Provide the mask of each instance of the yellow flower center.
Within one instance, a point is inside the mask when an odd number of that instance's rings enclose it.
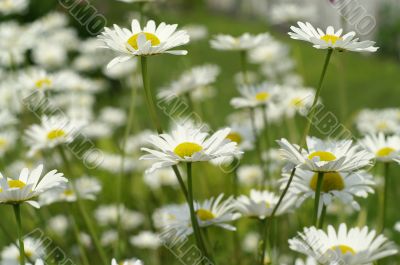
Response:
[[[0,138],[0,148],[1,148],[5,146],[6,146],[7,142],[5,139]]]
[[[300,107],[304,106],[303,99],[301,98],[295,98],[291,100],[291,105],[295,106],[296,107]]]
[[[34,253],[32,251],[26,250],[25,251],[25,256],[29,258],[32,258]],[[18,256],[18,260],[21,260],[21,258],[19,254]]]
[[[264,92],[258,92],[255,96],[256,100],[261,101],[265,101],[269,99],[270,95],[268,92],[262,91]]]
[[[391,155],[394,151],[395,153],[395,149],[394,149],[390,147],[385,147],[380,149],[376,152],[376,156],[379,157],[385,157]]]
[[[64,190],[63,194],[67,196],[71,196],[74,195],[74,191],[70,189],[65,189],[67,190]]]
[[[199,152],[199,151],[203,150],[203,147],[196,143],[188,142],[183,142],[175,147],[174,152],[174,153],[182,158],[189,157],[190,157],[195,153]]]
[[[208,210],[204,209],[200,209],[196,211],[196,214],[200,220],[204,221],[208,221],[214,219],[215,217],[215,215],[211,212]]]
[[[20,189],[24,188],[26,185],[25,183],[19,180],[8,180],[8,184],[9,188]],[[2,192],[2,190],[0,187],[0,192]]]
[[[331,161],[336,160],[336,156],[330,152],[324,151],[316,151],[312,153],[308,156],[308,159],[312,160],[315,157],[319,157],[320,159],[320,161]]]
[[[335,246],[331,248],[331,249],[335,251],[337,250],[341,250],[339,251],[343,254],[349,253],[353,255],[356,254],[355,250],[352,248],[348,246],[344,245],[337,245],[339,246]]]
[[[240,144],[242,141],[242,137],[239,133],[233,132],[232,132],[228,134],[226,138],[238,144]]]
[[[41,88],[46,87],[44,86],[49,86],[53,83],[52,82],[51,80],[47,78],[42,78],[44,79],[40,79],[35,82],[35,86],[40,89]]]
[[[330,35],[328,34],[323,36],[319,39],[326,41],[324,42],[335,44],[338,40],[342,40],[342,38],[334,35]]]
[[[147,41],[150,41],[152,46],[156,46],[160,44],[161,43],[158,37],[155,35],[151,33],[145,32],[141,32],[139,33],[138,33],[129,38],[128,41],[127,41],[130,46],[136,50],[138,50],[138,45],[137,40],[140,34],[144,34],[146,38]]]
[[[377,124],[377,129],[380,130],[384,130],[388,129],[388,125],[387,122],[381,122]]]
[[[60,129],[54,129],[49,132],[48,131],[47,138],[50,140],[52,140],[65,136],[65,134],[66,134],[64,130]]]
[[[321,189],[321,191],[325,192],[326,193],[335,190],[343,190],[345,186],[342,176],[339,173],[335,172],[332,172],[328,173],[324,173]],[[310,186],[312,190],[316,191],[317,187],[318,177],[318,173],[315,173],[312,178],[310,182]]]

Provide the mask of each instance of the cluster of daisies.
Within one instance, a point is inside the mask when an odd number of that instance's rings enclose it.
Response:
[[[209,42],[210,48],[237,56],[238,73],[232,79],[238,93],[228,102],[235,111],[219,127],[212,130],[206,121],[169,113],[169,129],[163,130],[153,99],[176,108],[182,103],[201,119],[207,118],[207,102],[218,96],[217,79],[225,72],[215,61],[191,67],[158,89],[149,86],[148,57],[156,63],[161,54],[188,55],[181,46],[208,40],[208,29],[199,25],[188,25],[180,30],[176,24],[158,23],[149,19],[144,25],[132,18],[129,29],[115,25],[106,28],[98,37],[81,40],[74,28],[68,26],[68,17],[59,13],[51,13],[28,24],[23,24],[11,19],[0,23],[0,160],[0,204],[11,205],[17,221],[18,241],[11,234],[10,243],[1,251],[1,265],[45,264],[51,252],[39,237],[23,237],[27,222],[37,226],[79,264],[100,264],[124,265],[163,264],[165,256],[174,259],[167,249],[192,239],[201,254],[195,262],[221,263],[213,254],[215,236],[207,231],[221,235],[227,230],[232,234],[234,255],[224,253],[230,262],[240,264],[244,258],[258,264],[337,264],[364,265],[397,254],[397,247],[384,234],[392,228],[399,230],[399,225],[387,223],[387,205],[391,204],[389,168],[400,163],[400,109],[362,110],[355,123],[362,137],[350,139],[322,139],[307,135],[302,143],[297,120],[312,117],[316,103],[321,101],[318,88],[304,87],[302,77],[297,74],[289,47],[268,33],[234,36],[222,34],[212,36]],[[291,38],[312,43],[313,47],[327,50],[329,55],[337,51],[374,52],[378,49],[372,41],[359,41],[354,32],[345,33],[330,26],[325,31],[299,21],[289,34]],[[356,210],[362,218],[367,197],[374,193],[383,194],[382,212],[377,220],[378,229],[346,222]],[[0,1],[0,12],[6,15],[24,13],[29,1]],[[271,135],[271,128],[285,128],[289,133],[288,139]],[[37,216],[20,208],[24,202],[42,210]],[[324,225],[326,215],[340,218],[339,226]],[[306,255],[304,260],[282,250],[281,246]],[[141,126],[150,124],[143,112],[148,113],[158,132]],[[209,181],[217,176],[224,183],[216,188]],[[209,195],[207,199],[198,199],[198,192],[203,189]],[[153,1],[120,0],[127,3],[144,3]],[[283,243],[273,239],[272,231],[278,233]],[[1,221],[2,232],[9,236],[8,230]],[[258,71],[249,71],[249,65],[257,66]],[[309,222],[313,212],[317,223]],[[298,233],[294,234],[288,227],[295,227]],[[376,175],[382,167],[383,178]],[[98,155],[97,160],[92,157],[94,149]]]

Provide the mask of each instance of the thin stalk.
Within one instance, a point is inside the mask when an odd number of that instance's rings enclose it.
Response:
[[[20,204],[16,204],[12,206],[14,207],[13,208],[17,224],[17,234],[19,243],[19,247],[20,255],[19,257],[20,265],[25,265],[25,255],[24,242],[22,236],[22,226],[21,217]]]
[[[104,265],[108,265],[109,261],[101,245],[95,229],[93,223],[90,218],[77,191],[76,187],[73,184],[72,186],[77,197],[77,203],[79,211],[82,216],[86,226],[88,229],[95,246],[96,249],[100,256],[101,260]],[[69,163],[69,161],[61,145],[58,149],[65,165],[65,168],[69,176],[73,176],[72,169]]]
[[[247,60],[247,52],[245,51],[240,51],[240,55],[241,67],[242,75],[244,83],[244,84],[249,85],[248,71]]]
[[[318,223],[318,227],[316,228],[322,229],[323,227],[324,221],[326,214],[326,212],[327,208],[325,204],[324,203],[322,210],[320,218]]]
[[[320,78],[316,94],[315,95],[311,109],[309,113],[306,126],[302,137],[301,144],[299,149],[300,153],[303,145],[305,145],[307,135],[308,135],[315,112],[315,107],[317,103],[319,95],[320,95],[323,83],[333,50],[332,49],[328,49],[324,64]],[[295,175],[296,170],[295,166],[291,172],[288,182],[283,191],[278,201],[271,214],[270,219],[272,220],[275,216],[277,211],[289,189]],[[268,231],[270,227],[267,222],[264,234],[264,238],[266,238]]]
[[[127,126],[126,126],[122,143],[121,151],[122,151],[121,157],[120,172],[119,176],[117,179],[117,203],[118,207],[123,206],[123,198],[122,194],[123,186],[124,172],[126,156],[126,143],[131,131],[132,126],[134,117],[135,104],[136,94],[136,90],[134,86],[132,86],[131,91],[131,100],[129,110]],[[117,216],[117,221],[118,239],[114,251],[115,256],[119,261],[120,255],[120,249],[122,241],[121,239],[122,235],[121,218],[121,211],[118,211]]]
[[[190,214],[193,231],[195,237],[196,243],[198,247],[204,256],[211,260],[208,254],[202,237],[194,207],[193,189],[192,178],[192,163],[188,162],[190,163],[186,163],[187,167],[188,190],[188,196],[189,202],[188,202],[190,210]]]
[[[148,66],[147,57],[145,56],[141,56],[141,64],[142,76],[143,84],[146,100],[147,106],[150,113],[151,118],[158,133],[160,134],[162,133],[162,129],[160,121],[159,121],[152,95],[150,88],[148,74]]]
[[[387,215],[388,193],[389,195],[389,164],[391,163],[384,163],[384,191],[382,204],[382,208],[381,227],[381,232],[385,228]]]
[[[265,258],[266,252],[266,243],[268,236],[268,231],[270,224],[269,226],[269,222],[268,218],[264,218],[266,219],[260,220],[260,231],[261,236],[259,240],[259,263],[260,265],[264,265]]]
[[[316,227],[318,226],[318,218],[319,206],[321,191],[322,186],[323,182],[324,173],[322,172],[318,172],[318,176],[316,188],[315,192],[314,207],[314,211],[313,222]]]
[[[262,155],[261,144],[260,138],[258,134],[255,122],[255,116],[254,109],[252,108],[250,108],[250,117],[252,129],[255,141],[255,147],[259,164],[259,165],[262,170],[262,176],[261,181],[263,182],[266,178],[267,173],[265,167],[264,168],[264,163]],[[265,185],[262,183],[260,183],[260,187],[262,187]]]
[[[78,246],[81,256],[82,263],[85,265],[90,265],[90,264],[87,257],[84,245],[82,243],[80,236],[80,230],[74,217],[72,211],[72,207],[69,205],[67,205],[69,209],[69,216],[70,222],[72,225],[73,231],[78,244]]]
[[[261,110],[262,112],[263,121],[264,125],[265,145],[265,151],[268,151],[270,143],[269,126],[268,118],[267,116],[266,109],[266,105],[263,105]],[[261,186],[262,191],[265,187],[265,183],[267,179],[267,174],[263,174],[263,179],[261,185]],[[265,164],[266,164],[265,167],[268,168],[268,159],[267,157]],[[267,172],[268,174],[271,172]]]

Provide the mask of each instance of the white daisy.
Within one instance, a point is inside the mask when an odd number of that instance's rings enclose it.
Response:
[[[240,184],[249,187],[254,186],[260,183],[262,179],[262,175],[263,175],[261,167],[258,165],[242,165],[237,169],[238,180]]]
[[[272,192],[266,191],[260,191],[252,189],[249,196],[242,195],[237,198],[236,206],[238,211],[244,216],[257,218],[262,219],[271,216],[272,212],[276,206],[279,200],[279,196]],[[294,205],[295,197],[291,196],[286,196],[284,200],[276,212],[276,216],[284,214],[291,210],[292,206]]]
[[[177,25],[169,25],[163,22],[157,26],[153,20],[148,21],[145,27],[142,29],[138,20],[134,19],[131,24],[131,30],[125,28],[121,28],[117,25],[112,29],[106,27],[105,30],[99,38],[105,44],[101,48],[111,49],[118,53],[118,56],[111,61],[108,65],[109,68],[118,63],[126,61],[130,59],[134,56],[145,56],[166,53],[176,55],[186,55],[188,51],[182,50],[170,50],[176,47],[189,43],[189,35],[183,30],[176,31]]]
[[[362,171],[357,172],[334,172],[324,173],[324,175],[321,190],[321,198],[319,208],[321,211],[323,205],[329,206],[336,197],[338,199],[346,205],[351,205],[354,209],[359,210],[360,206],[357,201],[354,200],[354,197],[359,197],[366,198],[370,192],[372,195],[374,192],[373,186],[375,186],[372,175]],[[292,184],[289,189],[290,193],[297,197],[296,204],[299,207],[307,198],[314,198],[317,186],[318,174],[308,170],[297,169]],[[282,182],[281,189],[284,189],[291,173],[284,173],[283,177],[280,181]]]
[[[82,126],[80,123],[68,119],[64,116],[50,116],[52,117],[43,116],[41,119],[41,124],[36,124],[29,127],[25,132],[26,137],[25,139],[28,146],[30,146],[29,156],[33,156],[35,153],[44,149],[50,149],[62,144],[67,144],[72,142],[76,136]]]
[[[24,11],[25,11],[29,4],[29,0],[0,0],[0,14],[5,15],[5,16],[8,15],[17,13],[21,13]]]
[[[171,187],[176,187],[178,186],[178,182],[176,176],[171,168],[162,168],[150,173],[145,173],[144,176],[144,181],[147,186],[154,190],[159,189],[159,188],[168,186]]]
[[[78,197],[81,199],[92,200],[96,200],[96,195],[101,192],[102,187],[99,180],[93,177],[82,177],[73,181],[70,185],[66,186],[62,189],[48,191],[40,195],[39,199],[39,203],[41,206],[48,205],[58,202],[73,202],[77,201]]]
[[[307,137],[307,148],[299,151],[299,146],[289,143],[285,138],[277,141],[281,148],[282,157],[288,161],[288,167],[296,167],[307,170],[317,172],[349,172],[366,167],[371,164],[371,160],[375,157],[370,153],[364,150],[359,150],[359,146],[352,145],[352,140],[341,140],[337,141],[329,140],[325,141],[314,137]]]
[[[6,152],[15,147],[15,146],[17,139],[17,133],[14,131],[3,131],[5,132],[0,132],[0,157],[3,157]]]
[[[34,199],[43,193],[47,191],[52,189],[61,188],[67,183],[67,179],[63,177],[63,173],[58,173],[57,170],[53,170],[47,173],[42,177],[43,165],[41,165],[29,172],[28,168],[24,168],[21,172],[18,178],[5,178],[0,172],[0,203],[9,204],[14,204],[26,202],[37,208],[41,207]]]
[[[131,230],[139,227],[143,223],[145,219],[142,213],[131,210],[121,206],[113,205],[102,205],[95,210],[95,216],[97,221],[99,225],[104,226],[113,226],[117,224],[118,218],[118,208],[121,213],[121,224],[123,228],[127,230]]]
[[[318,265],[315,259],[311,257],[307,257],[306,260],[301,260],[303,259],[298,258],[295,260],[295,264],[293,265]]]
[[[161,89],[157,96],[158,98],[162,99],[171,100],[183,95],[187,93],[194,93],[198,89],[200,89],[209,86],[216,81],[216,79],[220,72],[220,68],[216,65],[206,64],[207,65],[196,66],[189,70],[184,72],[178,80],[174,81],[167,87]]]
[[[366,136],[361,140],[359,142],[360,146],[364,148],[368,151],[372,153],[377,161],[386,162],[390,162],[400,158],[400,137],[396,135],[390,136],[386,136],[381,132],[377,134],[371,134]]]
[[[161,241],[158,235],[150,231],[141,231],[139,234],[130,238],[130,243],[135,247],[142,249],[156,249],[161,246]]]
[[[312,43],[314,48],[321,49],[336,49],[340,51],[349,50],[347,51],[364,52],[374,52],[378,50],[378,47],[374,47],[375,42],[371,41],[359,41],[359,39],[355,37],[356,33],[352,31],[342,36],[343,29],[336,30],[331,26],[327,27],[325,32],[318,28],[316,29],[309,23],[298,22],[299,27],[291,26],[292,32],[288,32],[292,39],[300,40],[305,41]]]
[[[233,156],[241,153],[237,148],[237,144],[226,139],[231,130],[228,128],[220,130],[209,136],[209,134],[201,131],[202,128],[197,128],[194,126],[186,124],[182,125],[178,125],[176,129],[170,134],[163,134],[150,136],[149,142],[157,149],[143,148],[141,149],[149,154],[143,156],[139,159],[154,161],[154,162],[149,171],[150,172],[160,168],[166,167],[178,164],[182,162],[192,162],[209,161],[216,158]]]
[[[357,117],[356,122],[357,129],[364,134],[375,134],[381,132],[385,134],[392,134],[396,133],[400,131],[400,109],[396,108],[389,108],[387,109],[365,109],[360,112]]]
[[[271,38],[268,42],[261,46],[257,47],[249,52],[249,61],[253,63],[262,64],[274,64],[279,61],[288,56],[289,54],[289,49],[287,45],[276,40]]]
[[[34,239],[30,237],[26,237],[28,238],[24,238],[24,247],[25,253],[27,257],[34,261],[41,258],[45,258],[46,253],[45,250],[45,246],[41,239]],[[20,253],[19,249],[16,245],[12,244],[3,249],[1,253],[1,258],[2,264],[7,265],[20,265]],[[17,245],[19,244],[17,241]]]
[[[294,117],[296,113],[298,113],[303,116],[307,115],[311,107],[315,94],[315,90],[310,88],[301,88],[283,87],[279,95],[279,101],[285,111],[285,115],[290,118]]]
[[[139,260],[134,258],[135,259],[126,260],[118,262],[114,259],[112,261],[111,265],[143,265],[143,262]]]
[[[198,24],[191,24],[184,26],[182,29],[186,31],[190,37],[191,42],[202,40],[207,38],[208,36],[208,30],[206,26]]]
[[[264,106],[269,103],[277,96],[278,92],[278,87],[275,85],[265,82],[259,85],[249,86],[240,86],[238,90],[242,97],[233,98],[230,103],[235,108],[253,108],[261,106]]]
[[[36,90],[43,91],[51,89],[54,85],[54,79],[51,74],[50,76],[45,70],[42,69],[32,68],[27,70],[27,71],[20,75],[20,85],[22,89]]]
[[[348,230],[346,224],[342,223],[337,232],[333,226],[329,225],[326,232],[320,229],[313,227],[307,228],[295,238],[289,240],[289,247],[293,250],[315,258],[319,263],[332,265],[343,264],[350,265],[371,264],[376,261],[385,257],[397,254],[398,252],[395,245],[382,235],[377,235],[376,230],[369,230],[368,227],[358,228],[358,227]]]
[[[68,229],[69,225],[69,221],[67,217],[63,215],[57,215],[48,220],[48,226],[50,231],[61,237],[65,235]]]
[[[225,35],[221,34],[214,36],[210,43],[212,48],[219,50],[245,51],[253,49],[262,45],[268,42],[271,38],[268,33],[264,33],[255,35],[247,33],[245,33],[238,37],[234,37],[230,35]]]

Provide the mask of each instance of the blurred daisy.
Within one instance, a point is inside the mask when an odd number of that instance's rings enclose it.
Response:
[[[17,133],[14,131],[3,131],[5,132],[0,132],[0,157],[3,157],[6,152],[15,147],[15,146],[17,139]]]
[[[237,172],[238,178],[240,184],[249,187],[254,186],[260,183],[262,179],[262,170],[259,165],[242,165],[238,168]]]
[[[43,193],[39,198],[39,202],[41,206],[48,205],[52,204],[56,202],[73,202],[77,201],[78,197],[81,199],[92,200],[96,200],[96,195],[101,192],[102,187],[98,179],[91,177],[82,177],[75,180],[63,189],[53,190]]]
[[[48,74],[45,70],[41,69],[34,68],[28,70],[20,76],[20,86],[24,89],[35,90],[44,91],[48,90],[52,88],[54,84],[54,80],[52,76]]]
[[[212,48],[219,50],[244,51],[251,50],[264,44],[268,42],[271,38],[268,33],[264,33],[255,35],[247,33],[245,33],[238,37],[234,37],[230,35],[225,35],[221,34],[214,36],[210,43]]]
[[[137,259],[134,259],[126,260],[118,262],[114,259],[113,258],[111,265],[143,265],[143,262]]]
[[[103,69],[103,74],[112,79],[121,79],[125,77],[127,77],[136,71],[137,71],[137,60],[131,59],[131,60],[119,63],[112,67],[111,68],[106,66]]]
[[[371,160],[375,156],[364,150],[359,150],[358,146],[353,146],[351,140],[343,140],[337,141],[329,140],[325,141],[314,137],[307,137],[307,148],[299,151],[299,146],[289,143],[285,138],[277,141],[281,148],[282,157],[288,161],[288,168],[295,167],[315,172],[349,172],[366,167],[371,164]]]
[[[131,230],[139,227],[144,221],[144,215],[139,212],[133,211],[121,206],[113,205],[102,205],[95,210],[95,216],[97,221],[99,225],[104,226],[116,225],[118,218],[118,210],[121,211],[121,217],[122,227],[127,230]]]
[[[108,230],[104,232],[103,232],[101,236],[100,241],[103,246],[111,246],[117,242],[118,240],[118,232],[115,230]]]
[[[176,177],[172,169],[170,168],[162,168],[153,172],[144,174],[144,181],[147,186],[154,190],[159,188],[168,186],[171,187],[176,187],[178,186],[178,182]]]
[[[272,212],[276,206],[279,200],[279,196],[275,195],[273,192],[265,191],[260,191],[252,189],[249,196],[242,195],[237,198],[236,206],[238,211],[244,216],[255,218],[264,219],[271,216]],[[291,210],[292,206],[294,205],[295,197],[291,196],[286,196],[284,200],[276,212],[276,216],[284,214]]]
[[[21,13],[24,11],[25,11],[29,4],[29,0],[0,0],[0,14],[5,15],[5,16],[8,15],[17,13]]]
[[[294,117],[296,113],[298,113],[303,116],[307,115],[311,107],[314,97],[315,93],[315,89],[305,88],[301,88],[283,87],[279,95],[279,100],[280,104],[282,104],[285,111],[285,116],[290,118]]]
[[[321,49],[336,49],[340,51],[344,51],[367,52],[374,52],[378,50],[378,47],[374,47],[375,42],[371,41],[358,41],[358,38],[355,38],[356,33],[352,31],[342,36],[343,29],[336,30],[331,26],[327,27],[325,32],[318,28],[316,29],[309,23],[298,22],[299,27],[291,26],[292,32],[288,32],[292,39],[300,40],[305,41],[312,43],[314,48]]]
[[[34,199],[43,193],[52,189],[56,189],[61,188],[68,182],[66,178],[63,177],[63,173],[58,173],[57,170],[53,170],[47,173],[42,177],[43,165],[41,165],[29,172],[28,168],[23,168],[18,178],[5,178],[0,172],[0,203],[7,204],[16,204],[26,202],[34,207],[39,208],[40,206]]]
[[[358,141],[362,148],[364,148],[368,151],[372,153],[377,161],[386,162],[390,162],[400,158],[400,137],[396,135],[390,136],[385,136],[382,132],[378,134],[372,134],[365,136],[362,140]]]
[[[22,64],[25,60],[25,53],[35,42],[32,35],[25,28],[14,21],[6,22],[0,23],[0,39],[2,40],[0,43],[0,65],[8,66],[8,67]],[[10,2],[9,0],[6,2]]]
[[[253,63],[262,64],[273,64],[280,60],[281,60],[289,55],[289,49],[287,45],[271,38],[268,42],[261,46],[257,47],[253,49],[249,52],[249,61]]]
[[[250,126],[250,124],[236,123],[235,123],[230,126],[231,130],[232,131],[228,134],[227,138],[233,142],[237,143],[237,146],[239,150],[244,151],[250,150],[253,148],[254,140],[254,136]]]
[[[105,31],[98,37],[104,44],[101,48],[112,49],[119,55],[111,61],[107,67],[111,67],[118,63],[124,62],[132,58],[132,56],[145,56],[166,53],[176,55],[186,55],[188,51],[182,50],[172,50],[173,48],[189,43],[189,35],[184,30],[176,31],[177,25],[169,25],[163,22],[157,26],[153,20],[148,21],[145,27],[142,29],[138,20],[134,19],[131,24],[131,30],[114,25],[113,29],[105,27]]]
[[[149,154],[142,156],[140,159],[153,161],[154,162],[148,171],[151,172],[157,169],[174,165],[184,162],[192,162],[209,161],[213,159],[232,156],[241,154],[240,153],[237,148],[237,144],[226,139],[231,131],[229,128],[223,129],[216,132],[211,136],[207,133],[201,132],[201,128],[195,128],[195,126],[186,124],[184,125],[178,125],[176,129],[170,134],[152,135],[148,141],[157,149],[143,148],[141,149]]]
[[[235,109],[242,108],[253,108],[261,106],[264,106],[273,100],[276,96],[278,92],[278,87],[274,85],[265,82],[259,85],[251,86],[240,86],[238,90],[241,96],[242,97],[233,98],[230,103]]]
[[[398,252],[395,245],[382,235],[378,235],[374,229],[369,231],[368,227],[358,228],[352,228],[348,231],[346,224],[342,223],[337,232],[333,226],[329,225],[327,229],[328,233],[314,227],[307,228],[295,238],[289,240],[289,247],[293,250],[315,258],[319,263],[326,264],[344,264],[348,265],[371,264],[376,261],[385,257],[397,254]]]
[[[208,29],[204,25],[196,24],[191,24],[184,26],[182,29],[186,31],[190,37],[191,42],[196,41],[198,41],[204,39],[208,37]]]
[[[396,133],[400,131],[400,109],[396,108],[389,108],[387,109],[376,110],[374,109],[365,109],[360,112],[357,117],[356,122],[357,129],[364,134],[375,134],[381,132],[385,134],[392,134]]]
[[[48,220],[48,227],[51,232],[56,234],[61,237],[64,236],[68,229],[69,225],[69,221],[67,217],[63,215],[57,215]]]
[[[106,107],[102,109],[101,110],[99,116],[99,120],[112,126],[113,127],[118,127],[124,125],[127,119],[127,115],[126,115],[125,111],[119,108],[110,107]]]
[[[37,43],[32,51],[32,59],[34,63],[48,70],[64,67],[68,60],[68,52],[65,47],[51,43],[48,41],[41,41]]]
[[[81,124],[75,121],[67,119],[67,117],[63,116],[43,116],[41,119],[41,125],[36,124],[29,127],[25,132],[25,138],[27,145],[31,147],[27,155],[31,156],[35,155],[37,152],[46,149],[50,149],[55,147],[59,145],[71,143],[74,139],[79,130],[82,126]]]
[[[34,239],[30,237],[23,238],[25,254],[29,259],[34,261],[41,258],[45,258],[46,253],[45,252],[45,246],[41,239]],[[2,264],[7,265],[20,265],[20,252],[18,247],[18,241],[16,245],[12,244],[6,247],[2,250],[1,255]]]
[[[400,222],[396,222],[395,226],[394,227],[395,231],[400,232]]]
[[[354,199],[354,197],[359,197],[366,198],[370,192],[372,195],[374,192],[373,186],[375,186],[372,175],[362,171],[357,172],[334,172],[324,173],[324,175],[321,190],[321,198],[319,208],[321,211],[323,205],[327,206],[331,204],[334,198],[338,199],[346,205],[351,205],[354,209],[359,210],[361,206]],[[297,169],[292,184],[289,189],[290,193],[297,197],[296,201],[296,205],[299,206],[308,198],[314,198],[317,186],[318,174],[308,170]],[[285,188],[286,184],[289,179],[290,175],[288,172],[283,174],[281,189]]]
[[[220,68],[218,66],[209,64],[204,64],[206,65],[196,66],[189,70],[184,72],[178,80],[173,82],[170,86],[161,89],[157,96],[157,97],[161,99],[172,100],[187,93],[192,93],[199,89],[209,86],[216,81],[216,79],[220,72]]]
[[[306,260],[303,260],[299,258],[296,259],[294,265],[318,265],[315,259],[311,257],[307,257]]]
[[[141,231],[139,234],[130,238],[130,243],[135,247],[142,249],[156,249],[162,244],[158,235],[150,231]]]

